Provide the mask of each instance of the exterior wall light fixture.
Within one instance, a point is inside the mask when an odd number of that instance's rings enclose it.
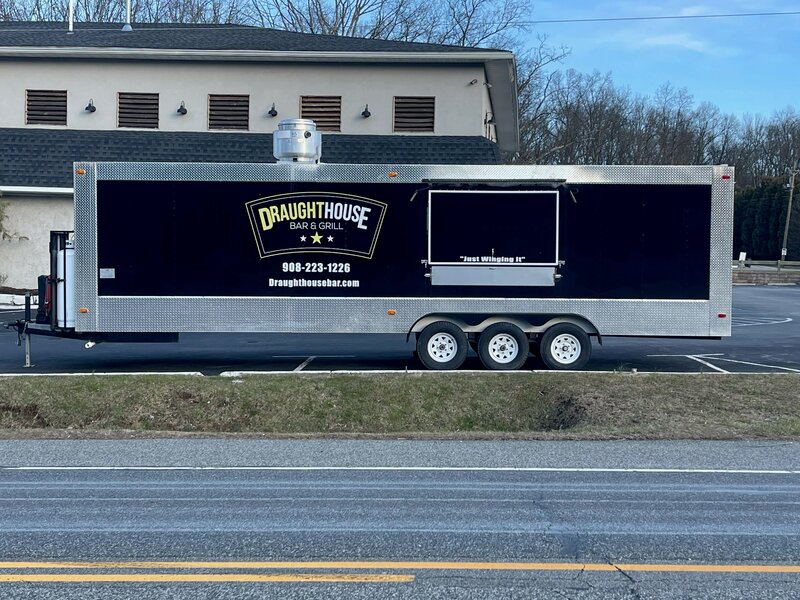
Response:
[[[188,109],[186,108],[185,103],[186,102],[182,101],[179,107],[176,112],[181,115],[185,115],[188,113]]]
[[[371,115],[371,113],[368,108],[368,103],[367,105],[366,103],[365,108],[361,113],[361,116],[364,118],[369,118]]]
[[[94,113],[97,110],[93,102],[93,99],[90,99],[89,102],[85,108],[85,112],[86,111],[90,113]]]
[[[272,105],[270,109],[267,113],[270,117],[274,118],[278,115],[278,111],[276,109],[275,103],[272,103]]]
[[[476,79],[472,79],[469,83],[469,85],[476,85],[478,82],[478,80]]]

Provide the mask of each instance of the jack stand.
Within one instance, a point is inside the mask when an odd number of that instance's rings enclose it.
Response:
[[[25,362],[24,367],[29,368],[33,366],[31,362],[31,346],[30,335],[27,330],[31,319],[31,293],[29,292],[25,294],[25,320],[24,329],[22,334],[24,339],[25,347]]]
[[[30,368],[34,366],[31,362],[31,340],[30,342],[31,335],[26,332],[22,334],[24,339],[25,349],[25,361],[24,368]]]

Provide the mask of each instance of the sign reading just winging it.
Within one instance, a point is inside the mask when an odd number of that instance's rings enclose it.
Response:
[[[376,246],[387,207],[386,203],[371,199],[352,195],[329,192],[301,192],[283,194],[261,198],[245,203],[246,208],[258,250],[261,258],[286,254],[308,252],[349,255],[371,259]]]

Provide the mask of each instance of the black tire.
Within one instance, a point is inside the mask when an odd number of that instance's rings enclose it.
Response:
[[[437,370],[455,370],[462,366],[466,358],[469,346],[467,336],[463,330],[453,323],[446,321],[439,321],[426,326],[417,337],[417,354],[421,363],[428,369]]]
[[[478,345],[478,354],[483,365],[489,370],[517,370],[526,362],[529,352],[529,342],[523,331],[515,325],[510,323],[497,323],[489,327],[481,333]]]
[[[591,340],[584,330],[577,325],[562,323],[550,327],[541,338],[539,346],[539,355],[547,368],[557,370],[581,370],[587,363],[591,355]]]

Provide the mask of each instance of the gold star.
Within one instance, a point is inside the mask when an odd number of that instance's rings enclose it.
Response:
[[[322,237],[320,234],[316,233],[315,234],[311,236],[312,242],[313,243],[317,243],[321,244],[321,241]]]

